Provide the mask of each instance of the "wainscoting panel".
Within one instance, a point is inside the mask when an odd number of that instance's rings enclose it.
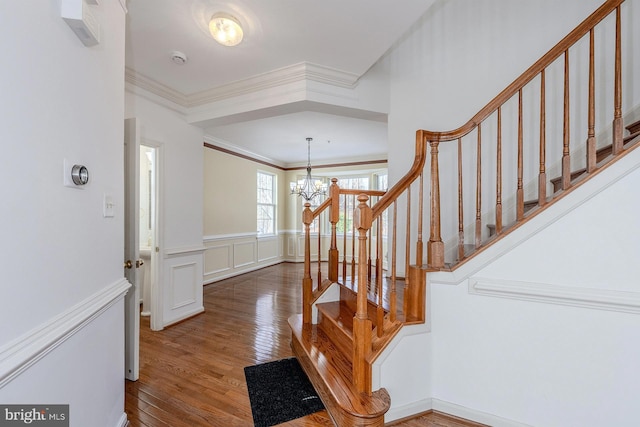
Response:
[[[274,237],[259,239],[258,242],[258,246],[257,261],[260,262],[271,261],[279,258],[279,237],[275,236]]]
[[[205,277],[223,273],[224,272],[233,269],[232,260],[233,259],[232,252],[232,247],[229,243],[224,245],[212,246],[206,248],[204,256],[205,274],[204,272]]]
[[[233,256],[234,262],[233,267],[236,269],[244,267],[249,266],[257,262],[256,256],[257,250],[257,241],[233,243]]]
[[[287,239],[287,258],[290,258],[295,259],[297,255],[297,239],[295,235],[288,235],[286,241]]]
[[[283,252],[284,243],[286,238],[284,232],[274,236],[258,237],[256,233],[240,233],[242,234],[205,236],[203,242],[205,249],[204,257],[205,261],[205,272],[203,276],[203,283],[208,284],[284,261]]]
[[[163,309],[163,326],[169,325],[204,311],[202,287],[203,267],[203,252],[207,249],[203,246],[198,248],[174,249],[165,251],[164,274],[165,279],[163,283],[164,288],[162,305]]]
[[[181,265],[174,265],[172,268],[172,273],[171,282],[173,290],[172,295],[172,302],[174,310],[196,302],[196,286],[197,288],[196,275],[197,267],[196,263],[186,263]]]

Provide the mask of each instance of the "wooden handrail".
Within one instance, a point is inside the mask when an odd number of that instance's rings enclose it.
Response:
[[[327,198],[326,200],[319,205],[316,209],[312,211],[312,219],[314,219],[318,217],[324,210],[331,206],[332,201],[331,198]]]
[[[500,106],[506,102],[540,73],[572,46],[615,9],[625,0],[608,0],[595,11],[564,38],[493,99],[465,124],[458,128],[450,131],[442,132],[434,132],[426,130],[422,131],[427,141],[450,141],[455,140],[464,136],[471,132]]]
[[[418,130],[416,133],[416,151],[413,164],[407,174],[406,174],[393,186],[378,201],[373,207],[373,218],[375,219],[379,217],[381,213],[385,211],[409,186],[409,185],[419,177],[423,170],[426,159],[426,140],[424,136],[424,131]]]

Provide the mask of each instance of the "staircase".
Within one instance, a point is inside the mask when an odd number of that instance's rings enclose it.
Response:
[[[536,215],[640,145],[640,119],[624,127],[622,109],[621,0],[608,0],[591,15],[461,127],[447,132],[417,131],[414,163],[406,175],[387,191],[343,189],[333,179],[327,199],[314,210],[308,202],[303,212],[305,243],[302,314],[290,317],[293,351],[311,380],[336,424],[340,426],[383,426],[392,399],[385,388],[374,389],[372,366],[403,328],[425,323],[426,317],[426,285],[428,272],[455,270]],[[613,87],[610,111],[597,111],[601,122],[596,122],[596,91],[595,80],[596,61],[594,37],[599,23],[610,15],[615,19],[615,63],[611,64]],[[583,38],[588,38],[589,48],[587,126],[576,132],[571,123],[576,112],[570,109],[571,87],[569,51]],[[439,145],[443,143],[457,145],[457,149],[444,163],[458,165],[445,182],[457,182],[457,188],[441,188]],[[532,92],[537,94],[538,114],[533,134],[525,134],[523,106]],[[559,83],[547,82],[546,70],[557,61],[564,62],[564,75]],[[563,107],[555,108],[546,104],[546,95],[558,89],[563,95]],[[561,138],[555,138],[551,117],[561,124]],[[515,110],[514,123],[502,123],[509,110]],[[525,159],[525,153],[538,152],[534,159]],[[494,157],[487,161],[486,144]],[[608,127],[610,132],[596,134],[596,130]],[[428,221],[429,236],[426,240],[425,217]],[[330,230],[323,235],[321,228],[326,223]],[[609,124],[601,124],[604,116]]]

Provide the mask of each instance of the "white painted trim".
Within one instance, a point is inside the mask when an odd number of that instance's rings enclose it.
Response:
[[[433,409],[432,399],[430,398],[414,402],[412,402],[409,404],[397,407],[391,407],[385,415],[385,421],[386,423],[410,417],[414,417],[418,414],[423,413],[429,411]]]
[[[128,67],[125,67],[125,82],[130,83],[137,88],[143,89],[155,95],[165,99],[181,107],[185,107],[187,103],[187,97],[183,94],[155,80],[145,76]],[[132,87],[132,92],[137,93]]]
[[[174,248],[166,249],[164,252],[165,258],[166,258],[178,255],[183,255],[197,253],[202,253],[208,249],[204,246],[192,246],[194,247]]]
[[[232,243],[233,268],[236,269],[255,264],[258,262],[257,257],[257,242],[252,241],[250,242],[242,242]],[[250,247],[251,253],[251,259],[245,262],[238,262],[239,257],[238,255],[240,247]]]
[[[289,230],[280,230],[278,234],[285,235],[289,235],[293,234],[295,235],[299,234],[303,234],[303,231],[295,229],[291,229]]]
[[[32,330],[0,347],[0,388],[4,387],[15,378],[79,331],[118,301],[122,299],[131,285],[126,279],[123,278],[104,288]]]
[[[279,87],[294,83],[311,81],[342,88],[352,89],[356,86],[360,76],[356,74],[342,71],[313,63],[301,62],[265,73],[196,93],[187,95],[173,89],[147,76],[141,74],[129,68],[125,68],[125,80],[135,86],[172,102],[183,108],[196,107],[239,96]]]
[[[271,234],[267,235],[257,235],[256,238],[258,241],[262,241],[277,240],[280,236],[277,234]]]
[[[640,149],[634,149],[605,169],[600,171],[592,178],[573,190],[559,201],[544,210],[513,232],[506,235],[489,248],[480,253],[470,261],[450,272],[442,271],[430,273],[428,276],[433,283],[454,285],[458,285],[500,257],[538,233],[541,230],[558,221],[566,215],[629,174],[640,167]]]
[[[385,421],[389,422],[409,417],[429,411],[436,411],[494,427],[531,427],[530,425],[499,417],[495,415],[479,411],[438,399],[434,398],[428,398],[395,408],[391,407],[385,415]]]
[[[233,277],[250,272],[258,270],[285,262],[287,262],[279,259],[274,262],[256,265],[250,268],[245,268],[238,270],[234,270],[230,273],[225,275],[221,275],[211,279],[204,283],[204,286],[211,285],[219,281]]]
[[[455,404],[434,398],[432,399],[432,410],[441,412],[494,427],[531,427],[530,425],[507,419],[491,414],[479,411]]]
[[[196,310],[195,311],[186,313],[173,319],[168,323],[163,326],[167,327],[180,322],[184,320],[195,316],[205,311],[204,307],[201,307]]]
[[[217,241],[222,240],[227,240],[247,238],[257,238],[257,232],[250,232],[246,233],[237,233],[229,234],[209,235],[202,238],[204,243]]]
[[[469,293],[477,295],[516,299],[546,303],[566,305],[587,308],[640,314],[640,293],[623,291],[568,286],[518,281],[513,281],[485,278],[470,278],[469,283]]]
[[[305,62],[301,62],[251,77],[187,96],[187,107],[195,107],[260,91],[276,88],[295,83],[313,81],[337,87],[352,89],[356,86],[359,78],[357,74],[342,71],[316,64]]]
[[[125,81],[125,92],[128,92],[134,95],[148,100],[154,103],[164,107],[182,116],[186,117],[187,112],[186,108],[179,105],[174,102],[169,100],[141,87],[134,84],[129,81]]]
[[[186,262],[181,264],[177,264],[170,266],[171,272],[171,280],[170,284],[173,292],[170,293],[175,296],[176,281],[175,277],[176,271],[186,269],[193,271],[198,269],[198,262]],[[177,302],[173,300],[173,305],[170,310],[173,311],[181,308],[187,306],[191,305],[197,302],[198,296],[197,288],[198,286],[197,278],[197,274],[194,274],[193,293],[193,298]]]
[[[116,427],[128,427],[130,424],[126,413],[123,413],[120,418],[117,424],[116,423]]]
[[[220,268],[216,270],[212,270],[204,272],[204,277],[211,275],[230,270],[232,269],[232,257],[233,259],[232,249],[233,249],[230,243],[226,244],[213,246],[208,246],[205,252],[204,267],[206,267],[207,261],[207,257],[206,252],[214,250],[226,250],[226,267]]]

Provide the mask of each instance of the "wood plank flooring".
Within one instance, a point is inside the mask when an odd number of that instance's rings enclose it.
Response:
[[[150,331],[148,318],[143,317],[141,321],[140,352],[140,379],[135,382],[125,381],[125,408],[131,427],[253,426],[243,367],[292,356],[290,345],[291,332],[287,324],[288,316],[301,312],[301,298],[302,264],[283,263],[209,285],[204,290],[205,312],[159,332]],[[413,419],[391,424],[400,427],[469,427],[477,424],[436,413],[429,413]],[[315,414],[285,423],[279,427],[311,427],[334,426],[325,410]]]

